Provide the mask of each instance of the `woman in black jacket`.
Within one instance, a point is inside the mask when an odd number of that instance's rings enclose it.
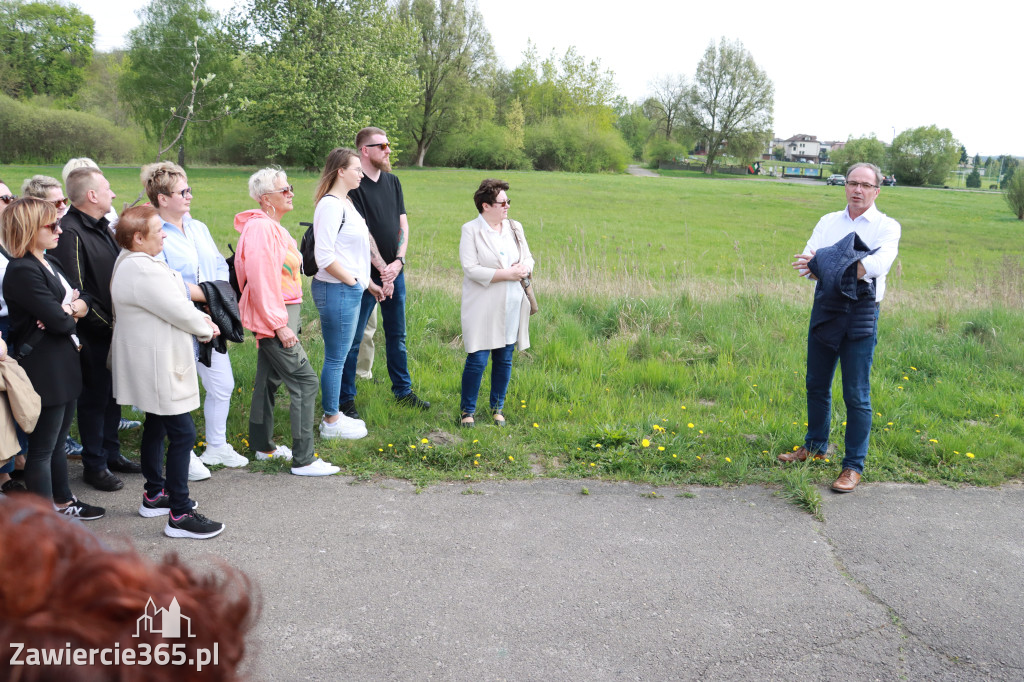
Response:
[[[11,327],[11,355],[19,360],[40,397],[42,408],[36,429],[30,434],[24,481],[30,491],[52,500],[58,511],[72,517],[89,520],[101,518],[106,510],[79,501],[70,491],[64,445],[75,411],[76,401],[83,387],[75,321],[88,313],[89,306],[68,283],[57,260],[45,254],[46,250],[56,247],[61,232],[53,203],[27,196],[14,202],[0,215],[0,231],[12,256],[3,283],[3,293],[8,305]]]

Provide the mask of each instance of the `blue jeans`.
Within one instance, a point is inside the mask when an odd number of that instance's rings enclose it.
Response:
[[[828,450],[831,415],[831,387],[837,363],[841,363],[843,395],[847,413],[847,425],[845,435],[845,453],[841,468],[862,473],[868,448],[872,416],[870,393],[870,373],[877,336],[878,308],[875,310],[875,333],[865,338],[856,340],[844,339],[838,350],[834,350],[816,340],[812,333],[808,332],[808,344],[806,381],[808,416],[808,428],[805,438],[805,448],[812,453],[824,453]]]
[[[406,327],[405,308],[406,292],[404,280],[404,271],[394,280],[394,291],[393,296],[380,304],[385,343],[387,369],[392,383],[392,391],[396,398],[401,398],[412,393],[411,378],[408,371],[406,343]],[[355,381],[359,346],[368,320],[377,302],[368,291],[364,291],[354,337],[343,370],[339,400],[341,404],[353,401],[357,393]],[[375,271],[372,275],[374,283],[380,284],[379,276]]]
[[[329,283],[314,279],[311,284],[312,297],[320,315],[322,335],[324,343],[324,361],[320,378],[323,410],[326,415],[333,416],[339,413],[339,399],[343,369],[350,349],[353,343],[361,309],[362,287],[357,284],[352,286],[341,283]]]
[[[474,414],[483,374],[487,364],[489,355],[493,353],[491,378],[490,405],[492,411],[498,411],[503,409],[507,388],[510,380],[513,352],[515,347],[515,343],[493,350],[481,350],[468,354],[462,376],[461,413]]]

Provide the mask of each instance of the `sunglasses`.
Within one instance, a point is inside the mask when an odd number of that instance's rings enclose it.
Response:
[[[191,187],[186,187],[184,189],[167,193],[166,194],[167,196],[180,195],[184,199],[188,195],[192,195],[193,191]]]
[[[65,206],[69,205],[69,200],[67,197],[57,200],[53,200],[54,207],[59,210]]]
[[[59,221],[52,223],[43,225],[42,228],[50,230],[56,232],[56,231],[59,226]]]
[[[363,146],[368,147],[380,147],[382,151],[386,151],[390,149],[390,142],[381,142],[383,143],[368,144]]]
[[[17,199],[17,195],[1,195],[0,200],[6,205],[8,205]]]
[[[512,200],[508,199],[507,200],[503,202],[499,202],[495,201],[493,205],[498,206],[502,206],[500,207],[506,208],[510,206],[511,201]]]
[[[294,192],[294,188],[293,185],[287,185],[286,187],[268,191],[263,194],[281,193],[285,193]]]

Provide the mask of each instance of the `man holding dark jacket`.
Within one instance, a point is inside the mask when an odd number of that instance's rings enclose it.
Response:
[[[123,488],[123,482],[111,472],[141,473],[140,465],[122,457],[118,435],[122,409],[113,399],[111,374],[106,364],[111,344],[113,323],[110,284],[114,263],[120,251],[111,234],[106,216],[116,195],[99,169],[81,167],[68,175],[66,191],[72,205],[61,221],[62,234],[57,247],[51,252],[60,262],[72,287],[78,289],[89,305],[89,313],[77,323],[77,331],[82,343],[83,388],[77,407],[79,432],[84,450],[82,456],[85,482],[102,491],[115,491]]]
[[[807,344],[806,384],[808,413],[808,428],[803,447],[778,455],[780,462],[804,461],[809,457],[822,460],[828,453],[831,415],[831,387],[837,363],[842,365],[843,396],[847,414],[842,472],[832,486],[833,491],[842,493],[854,491],[860,480],[868,448],[872,416],[870,393],[870,373],[877,336],[878,313],[885,291],[886,276],[897,256],[901,230],[900,224],[879,211],[874,205],[883,178],[879,168],[870,163],[856,163],[847,172],[845,191],[848,204],[843,211],[827,214],[819,220],[802,254],[797,254],[792,265],[799,275],[818,281]],[[814,272],[824,274],[828,267],[842,269],[828,273],[830,281],[846,287],[827,286]],[[828,297],[825,289],[840,288],[846,292],[846,303],[837,306],[843,297]],[[819,250],[823,252],[822,262],[812,262]]]

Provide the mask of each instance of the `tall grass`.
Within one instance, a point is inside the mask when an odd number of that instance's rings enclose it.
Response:
[[[828,481],[838,473],[839,461],[809,463],[796,475],[777,465],[776,454],[802,444],[806,418],[803,366],[812,289],[788,267],[821,214],[844,207],[843,188],[758,181],[501,172],[512,185],[513,215],[523,222],[538,263],[535,278],[543,310],[531,320],[532,348],[516,355],[506,409],[509,427],[461,431],[455,426],[463,361],[459,308],[461,276],[457,254],[460,225],[474,216],[471,194],[485,174],[478,171],[400,170],[411,226],[408,272],[408,349],[415,390],[435,405],[425,414],[395,405],[380,349],[373,382],[360,381],[357,403],[371,434],[360,442],[320,442],[319,453],[355,476],[399,476],[419,482],[550,476],[631,480],[655,484],[728,484],[768,482],[808,497],[805,486]],[[993,485],[1024,475],[1024,399],[1019,382],[1024,363],[1024,243],[997,196],[903,188],[885,189],[878,206],[904,225],[900,257],[890,276],[873,369],[874,424],[864,480]],[[244,169],[193,170],[189,179],[196,192],[192,214],[208,223],[221,246],[237,240],[230,217],[254,204],[246,195]],[[231,349],[238,389],[229,422],[229,437],[243,447],[255,361],[253,342]],[[307,296],[302,341],[315,367],[322,365],[323,350],[315,308]],[[314,174],[292,173],[298,194],[288,226],[310,218]],[[109,169],[115,192],[134,198],[138,186],[137,169]],[[841,399],[833,405],[832,439],[842,452],[844,411]],[[3,167],[0,176],[9,182],[48,169]],[[287,397],[278,401],[280,438],[287,443]]]

